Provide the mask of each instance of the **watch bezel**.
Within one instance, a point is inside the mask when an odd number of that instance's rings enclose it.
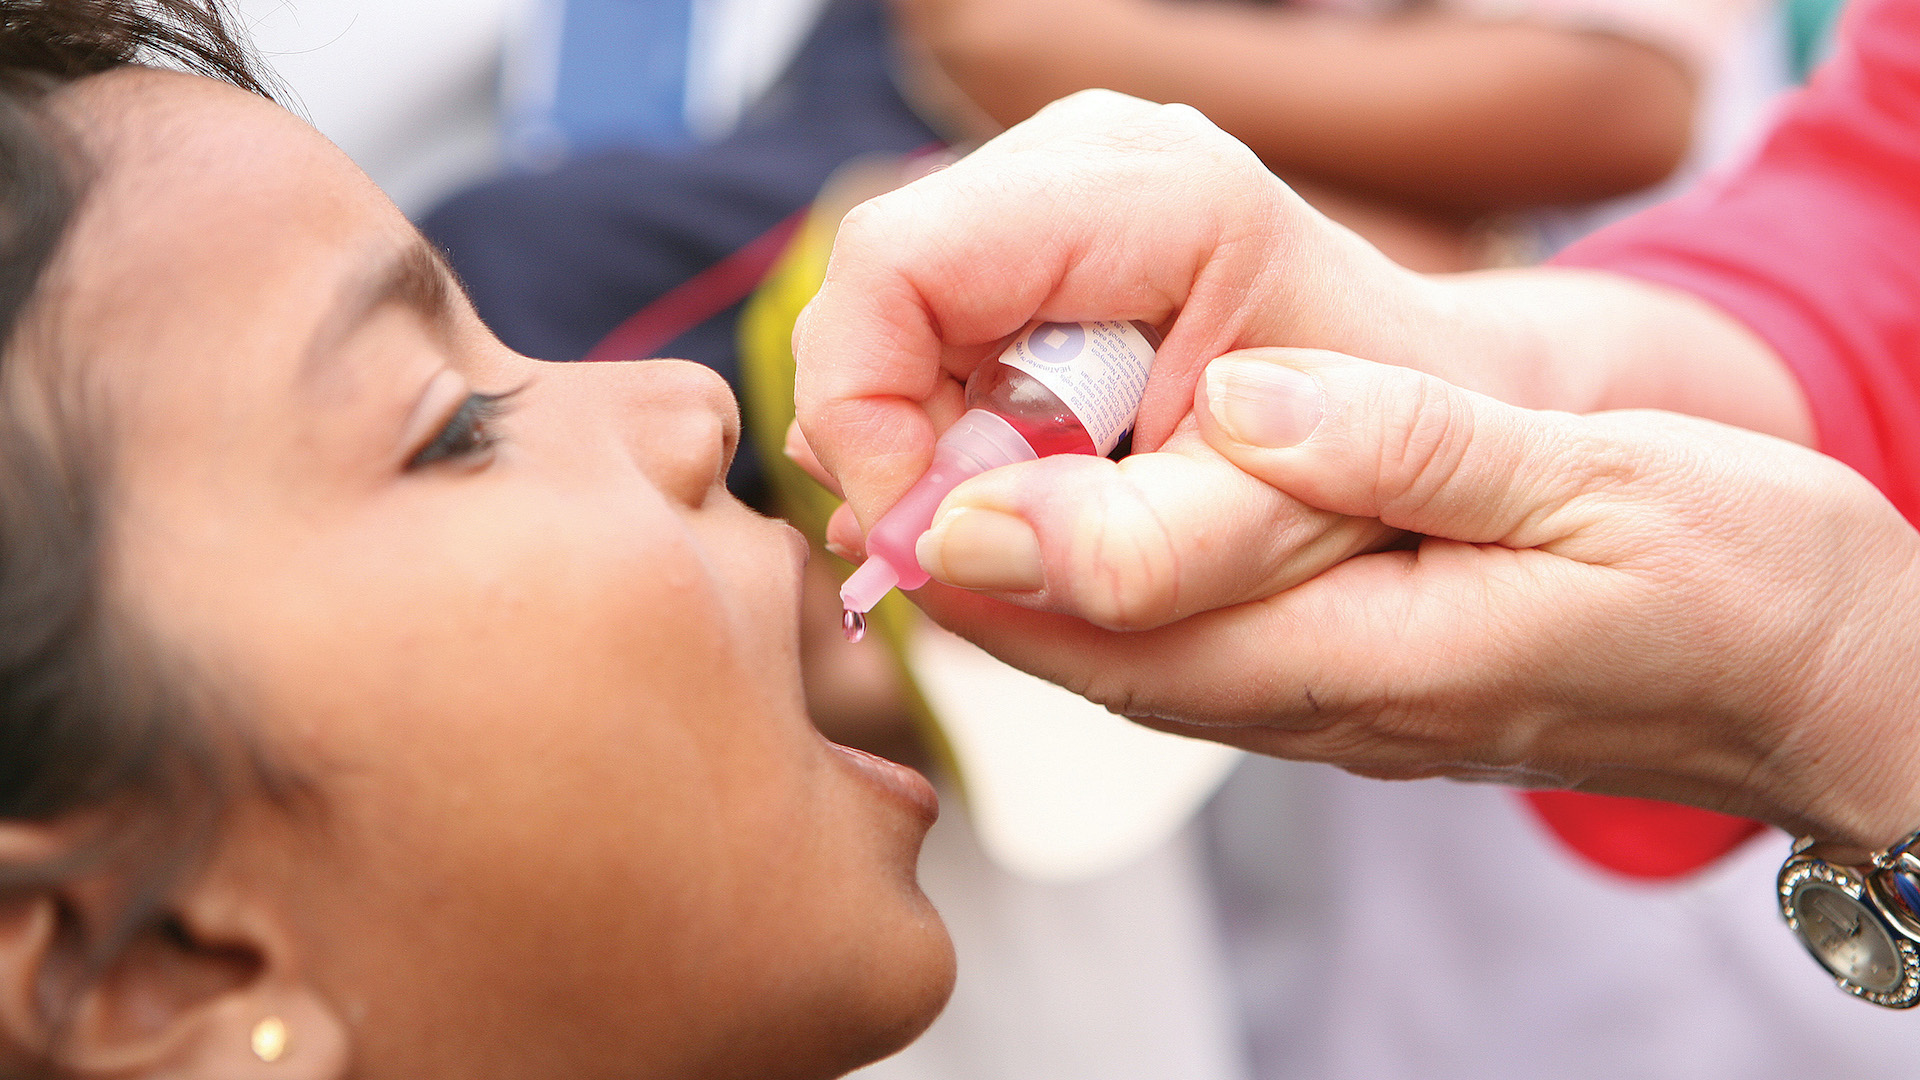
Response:
[[[1899,894],[1895,878],[1901,874],[1920,886],[1920,857],[1908,851],[1902,851],[1896,855],[1886,858],[1873,870],[1865,875],[1868,895],[1876,909],[1897,933],[1920,944],[1920,906]]]
[[[1778,877],[1778,899],[1781,913],[1801,944],[1843,990],[1866,1001],[1889,1008],[1904,1009],[1920,1005],[1920,950],[1913,935],[1883,908],[1868,875],[1855,868],[1831,863],[1809,853],[1799,853],[1787,860]],[[1884,992],[1869,988],[1833,971],[1808,940],[1799,922],[1796,903],[1799,892],[1809,884],[1824,884],[1849,897],[1878,923],[1893,944],[1900,966],[1900,979],[1893,990]]]

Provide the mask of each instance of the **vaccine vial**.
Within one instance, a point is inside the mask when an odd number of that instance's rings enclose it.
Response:
[[[930,579],[916,559],[915,546],[946,494],[965,480],[993,468],[1062,453],[1108,454],[1132,425],[1161,336],[1151,326],[1136,320],[1077,323],[1041,323],[1024,332],[995,360],[982,364],[969,378],[966,391],[967,412],[938,439],[931,468],[867,534],[868,558],[843,585],[844,629],[849,639],[858,641],[865,628],[864,616],[891,588],[917,589]]]

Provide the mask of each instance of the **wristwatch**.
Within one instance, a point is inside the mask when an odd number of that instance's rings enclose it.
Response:
[[[1920,852],[1919,830],[1890,847],[1872,854],[1865,864],[1830,861],[1822,855],[1833,848],[1804,837],[1796,842],[1778,877],[1778,898],[1783,916],[1813,957],[1851,994],[1881,1006],[1905,1009],[1920,1003]]]

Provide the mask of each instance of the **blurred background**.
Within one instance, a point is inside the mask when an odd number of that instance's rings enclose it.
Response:
[[[573,151],[626,142],[668,148],[721,138],[732,129],[747,105],[768,91],[823,8],[825,0],[237,0],[236,9],[317,127],[349,152],[410,215],[420,216],[441,198],[510,164],[528,169],[554,164]]]

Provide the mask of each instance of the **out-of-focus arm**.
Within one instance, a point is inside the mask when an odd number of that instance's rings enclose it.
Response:
[[[1680,160],[1689,142],[1696,80],[1689,64],[1667,49],[1624,36],[1525,20],[1495,20],[1438,12],[1370,18],[1235,4],[1162,3],[1151,0],[899,0],[905,24],[968,96],[1004,125],[1019,121],[1053,98],[1087,87],[1106,87],[1154,100],[1190,103],[1256,151],[1277,172],[1437,212],[1471,217],[1490,210],[1587,201],[1642,188],[1664,178]]]
[[[1742,327],[1790,372],[1809,409],[1809,441],[1868,476],[1911,518],[1920,515],[1920,0],[1876,0],[1855,8],[1839,54],[1791,104],[1755,159],[1747,166],[1681,199],[1594,236],[1561,256],[1563,266],[1601,269],[1644,288],[1683,297]],[[1716,368],[1716,357],[1695,356],[1685,365],[1619,365],[1607,404],[1651,404],[1699,412],[1744,389]],[[1628,395],[1665,396],[1654,402],[1619,400]]]

